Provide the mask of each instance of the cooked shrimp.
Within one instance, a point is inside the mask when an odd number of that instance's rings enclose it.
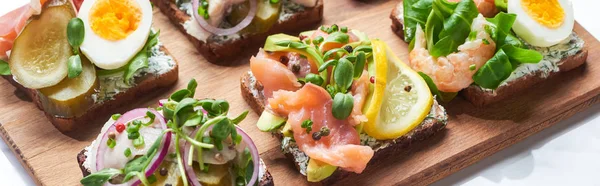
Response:
[[[473,0],[475,3],[478,9],[478,11],[486,17],[494,17],[498,12],[494,0]],[[461,0],[447,0],[450,2],[458,2]]]
[[[472,77],[478,69],[482,67],[494,55],[496,45],[489,35],[485,30],[485,25],[490,24],[481,14],[472,21],[471,30],[477,32],[476,38],[470,42],[468,38],[466,42],[458,47],[458,52],[453,53],[443,57],[435,58],[431,56],[426,48],[426,41],[423,30],[417,25],[417,31],[415,35],[415,44],[413,49],[409,55],[409,62],[412,68],[416,70],[424,73],[431,77],[439,90],[445,92],[457,92],[464,88],[468,87],[473,81]],[[474,69],[471,68],[474,64]]]

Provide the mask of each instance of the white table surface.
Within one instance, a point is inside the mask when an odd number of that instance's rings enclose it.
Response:
[[[437,182],[432,185],[466,185],[470,186],[495,185],[600,185],[600,105],[597,104],[580,113],[493,155],[481,161]],[[0,185],[10,185],[14,186],[27,185],[34,185],[33,181],[4,142],[0,139]],[[597,38],[600,38],[600,10],[596,7],[600,7],[600,1],[580,0],[573,0],[576,20]],[[0,16],[9,7],[14,6],[15,2],[2,2],[0,9]],[[5,7],[6,3],[11,4]]]

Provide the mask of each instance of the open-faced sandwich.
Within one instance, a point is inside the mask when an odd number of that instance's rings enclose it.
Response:
[[[572,3],[568,0],[461,0],[403,0],[393,11],[391,17],[393,23],[392,29],[408,43],[410,48],[409,61],[412,68],[423,73],[438,90],[435,94],[448,99],[460,91],[463,96],[475,105],[480,106],[499,101],[516,94],[558,73],[568,71],[582,65],[587,57],[587,50],[584,46],[584,41],[573,32],[574,22]]]
[[[447,120],[445,109],[439,105],[432,95],[425,80],[393,54],[385,43],[379,40],[370,40],[363,32],[333,25],[313,31],[303,32],[298,37],[282,34],[273,35],[268,37],[264,46],[250,61],[251,70],[241,77],[241,90],[245,99],[257,113],[262,113],[257,124],[261,131],[274,133],[280,139],[283,153],[294,162],[300,173],[306,176],[309,182],[333,183],[353,173],[361,173],[372,159],[391,157],[402,148],[416,141],[426,138],[445,127]]]
[[[224,186],[239,185],[273,185],[273,180],[265,165],[259,157],[258,151],[252,140],[242,129],[237,126],[247,115],[247,111],[234,118],[228,118],[229,104],[226,100],[200,99],[194,99],[196,80],[191,80],[187,88],[174,93],[166,100],[161,100],[158,108],[138,108],[122,114],[115,114],[106,123],[95,141],[78,154],[77,160],[84,176],[80,183],[86,186],[107,185],[155,185],[159,186],[170,185],[174,186],[187,185],[197,186],[204,185]]]
[[[203,56],[211,62],[226,65],[230,63],[257,43],[263,43],[267,36],[274,33],[289,32],[299,32],[317,24],[323,19],[323,0],[151,0],[192,43]]]
[[[36,0],[0,17],[0,64],[5,70],[2,75],[15,86],[25,91],[58,129],[63,132],[70,131],[84,123],[92,122],[96,118],[109,115],[112,110],[135,97],[173,84],[178,79],[178,66],[158,38],[160,32],[151,28],[152,20],[152,6],[148,0],[87,0],[74,2],[70,0]]]

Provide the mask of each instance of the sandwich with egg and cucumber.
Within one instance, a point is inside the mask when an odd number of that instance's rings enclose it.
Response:
[[[422,73],[436,94],[448,101],[459,92],[468,100],[477,106],[482,106],[503,100],[519,93],[559,73],[571,70],[584,64],[588,53],[584,42],[573,30],[575,22],[571,0],[427,0],[405,0],[396,6],[390,17],[393,23],[392,30],[410,45],[409,63],[413,69]]]
[[[140,96],[174,84],[178,78],[178,64],[165,48],[158,38],[160,31],[152,29],[152,6],[148,0],[87,0],[74,2],[70,0],[34,0],[0,18],[3,35],[0,39],[2,60],[0,66],[5,67],[2,73],[7,80],[26,93],[45,114],[56,128],[62,132],[69,132],[104,115],[108,116],[113,110]]]
[[[240,58],[240,54],[246,54],[250,56],[248,52],[251,47],[259,48],[256,43],[263,43],[267,36],[275,33],[298,32],[317,25],[323,18],[323,0],[151,0],[188,39],[201,54],[209,61],[216,64],[227,65]]]
[[[257,124],[261,131],[273,133],[281,142],[281,150],[296,166],[300,174],[307,176],[307,181],[330,184],[356,173],[360,174],[366,168],[368,163],[377,159],[395,156],[406,146],[429,137],[444,128],[448,119],[445,109],[437,103],[423,78],[395,56],[384,42],[371,38],[359,31],[333,25],[329,27],[322,26],[319,30],[303,32],[298,37],[282,34],[271,35],[267,38],[264,46],[250,61],[251,70],[241,76],[241,89],[243,97],[256,112],[261,114]]]
[[[248,111],[233,118],[228,116],[230,105],[226,100],[202,99],[194,99],[197,83],[193,78],[188,84],[187,88],[175,92],[167,99],[159,101],[159,108],[140,108],[129,111],[123,114],[115,114],[105,124],[97,138],[77,155],[77,160],[84,176],[79,182],[85,186],[115,185],[178,186],[198,186],[203,185],[220,186],[243,185],[258,185],[262,186],[273,185],[273,178],[267,170],[252,139],[237,125],[247,117]]]

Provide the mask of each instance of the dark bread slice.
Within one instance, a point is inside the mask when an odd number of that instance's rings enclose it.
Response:
[[[538,83],[542,82],[546,79],[557,75],[563,72],[569,71],[584,64],[587,58],[588,53],[588,49],[584,46],[582,50],[575,54],[561,59],[558,65],[559,70],[550,72],[546,75],[545,75],[540,71],[528,74],[499,87],[493,91],[486,90],[476,85],[472,85],[462,90],[460,94],[474,105],[480,107],[498,102],[527,89]],[[403,5],[401,0],[400,2],[392,11],[390,17],[392,21],[391,30],[403,40],[404,36],[403,20],[402,16],[403,12]]]
[[[173,58],[176,64],[174,68],[170,71],[160,75],[161,76],[147,75],[136,79],[136,86],[133,87],[124,92],[116,94],[113,99],[104,102],[100,104],[95,104],[82,115],[77,117],[67,118],[57,117],[44,111],[38,94],[38,90],[26,88],[16,82],[12,76],[2,76],[13,85],[23,92],[36,104],[39,109],[43,111],[52,124],[61,132],[66,133],[77,130],[79,127],[91,122],[98,118],[105,118],[111,115],[116,108],[123,106],[131,100],[133,100],[158,88],[163,88],[174,84],[178,78],[178,65],[176,59]],[[171,56],[167,49],[163,46],[159,49],[164,52],[166,55]]]
[[[179,9],[173,0],[152,0],[150,1],[164,13],[170,20],[188,39],[201,54],[210,62],[221,65],[228,65],[241,56],[250,55],[256,52],[255,50],[246,50],[252,47],[257,47],[264,42],[267,36],[278,33],[296,32],[317,24],[321,22],[323,15],[323,1],[319,0],[315,7],[305,9],[304,11],[298,12],[285,21],[279,21],[272,26],[269,31],[264,33],[246,34],[242,35],[239,39],[230,40],[223,42],[212,41],[210,36],[206,42],[201,41],[187,33],[183,25],[184,22],[191,18],[184,12]]]
[[[428,117],[418,126],[409,133],[396,139],[385,141],[385,143],[391,144],[383,149],[378,146],[374,148],[381,148],[376,151],[370,162],[377,162],[378,159],[382,159],[394,156],[394,155],[402,152],[405,148],[414,143],[424,140],[445,128],[448,116],[443,107],[436,102],[435,100],[432,109],[438,110],[433,114],[433,117]],[[262,93],[262,85],[256,81],[252,74],[249,72],[242,75],[240,83],[242,95],[247,102],[255,112],[262,113],[265,107],[266,100]],[[345,171],[339,168],[332,174],[333,175],[320,182],[326,185],[332,184],[345,178],[356,174],[356,173]],[[288,153],[284,151],[285,156],[292,161],[297,169],[300,170],[300,164],[294,161],[295,157],[292,153]],[[280,132],[276,132],[275,135],[279,140],[283,140],[284,136]],[[443,119],[436,119],[438,118],[445,118]]]
[[[561,60],[558,65],[559,71],[550,72],[545,79],[541,71],[523,76],[516,80],[508,82],[507,84],[499,87],[492,92],[491,91],[487,91],[476,85],[472,85],[461,91],[460,94],[469,101],[476,106],[483,106],[500,101],[525,90],[533,86],[538,83],[542,82],[548,78],[555,76],[563,72],[569,71],[584,64],[587,58],[588,51],[585,47],[581,52],[575,55],[569,56]]]
[[[87,157],[85,154],[86,153],[86,149],[84,149],[78,153],[77,156],[77,161],[80,169],[81,169],[83,177],[87,176],[87,175],[91,174],[88,169],[84,167],[83,163],[84,163]],[[261,186],[273,186],[274,184],[272,176],[266,168],[267,167],[263,167],[265,171],[265,173],[261,179],[260,177],[259,184]]]

